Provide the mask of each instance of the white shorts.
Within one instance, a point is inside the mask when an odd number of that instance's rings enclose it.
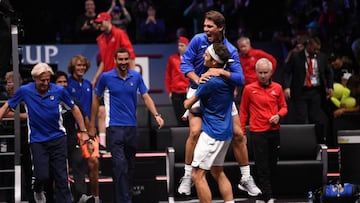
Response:
[[[196,90],[197,89],[190,88],[189,89],[186,96],[187,98],[187,99],[191,97],[195,94]],[[238,111],[236,107],[235,102],[233,102],[232,107],[232,116],[238,116]],[[201,107],[200,106],[200,100],[199,100],[193,104],[191,108]]]
[[[231,139],[224,141],[214,140],[216,139],[212,138],[204,132],[202,132],[198,140],[194,151],[194,155],[192,163],[192,167],[198,167],[205,170],[210,170],[212,166],[223,166],[224,164],[225,155],[226,155],[228,149],[231,142]]]

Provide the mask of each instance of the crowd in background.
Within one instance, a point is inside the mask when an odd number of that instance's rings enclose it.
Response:
[[[226,36],[230,42],[237,46],[241,64],[244,72],[246,85],[249,78],[246,71],[246,62],[253,59],[254,52],[259,55],[260,51],[251,47],[250,41],[263,41],[281,44],[284,54],[283,61],[269,60],[274,66],[268,74],[278,67],[284,66],[285,73],[281,81],[285,95],[289,100],[290,96],[289,90],[293,87],[288,80],[300,77],[297,70],[312,69],[313,64],[317,66],[313,80],[309,75],[309,86],[299,82],[297,86],[301,91],[298,95],[292,102],[295,114],[300,116],[304,121],[297,121],[292,123],[304,123],[308,122],[322,125],[320,131],[316,133],[321,136],[317,142],[324,143],[328,134],[333,134],[327,126],[328,118],[337,117],[346,112],[359,112],[360,106],[360,29],[359,0],[292,0],[271,1],[249,0],[83,0],[79,1],[67,0],[56,2],[41,0],[36,2],[12,2],[21,26],[20,44],[49,44],[53,43],[66,44],[95,44],[98,36],[103,32],[103,38],[107,41],[109,33],[105,29],[99,30],[100,24],[104,26],[103,21],[110,20],[107,15],[111,15],[111,24],[127,33],[132,44],[171,43],[180,42],[187,45],[194,35],[203,31],[204,13],[209,10],[217,10],[224,14],[226,20]],[[304,111],[303,104],[296,106],[294,102],[309,101],[321,93],[312,90],[320,89],[324,72],[333,72],[329,80],[327,89],[333,89],[328,95],[333,103],[326,113],[324,123],[318,118],[321,113],[315,113],[307,119],[295,110]],[[342,103],[344,90],[337,94],[331,80],[337,83],[340,88],[348,87],[348,96],[353,96],[354,103]],[[320,98],[316,101],[319,105],[317,110],[322,109],[324,98]],[[305,50],[304,58],[300,58],[300,54],[292,54]],[[130,55],[118,61],[133,59]],[[154,111],[155,119],[162,116]],[[186,41],[181,41],[179,36],[187,37]],[[277,115],[279,121],[285,115]],[[330,64],[333,70],[327,71]],[[298,81],[305,78],[304,74]],[[313,58],[319,58],[315,63]],[[111,54],[110,61],[114,60]],[[328,141],[329,145],[335,144]],[[110,50],[107,46],[104,50]],[[307,95],[305,99],[300,97]]]
[[[84,0],[78,1],[66,0],[59,2],[40,0],[35,2],[24,1],[26,2],[15,1],[11,2],[23,31],[20,36],[20,43],[24,44],[75,43],[96,43],[96,38],[99,33],[94,28],[92,19],[102,12],[108,12],[113,18],[112,23],[119,28],[126,30],[130,39],[133,44],[154,43],[171,43],[176,42],[178,32],[182,32],[186,37],[191,38],[194,34],[202,32],[203,13],[209,9],[221,11],[227,19],[226,35],[231,42],[235,43],[239,36],[247,36],[253,41],[274,41],[284,44],[285,58],[287,53],[303,42],[304,35],[317,36],[322,40],[322,51],[329,54],[334,53],[338,55],[349,55],[354,41],[360,37],[359,24],[360,20],[359,11],[359,0],[282,0],[278,2],[254,0],[169,0]],[[92,29],[91,34],[87,31],[88,29]]]
[[[195,33],[202,32],[202,20],[204,11],[212,9],[221,11],[228,20],[226,34],[231,39],[235,40],[240,32],[252,36],[253,40],[271,40],[274,33],[280,30],[288,36],[305,30],[307,25],[313,21],[319,26],[322,36],[329,39],[336,36],[347,41],[359,34],[358,27],[356,25],[359,20],[358,11],[358,0],[310,0],[306,1],[292,0],[282,0],[277,2],[254,0],[174,0],[167,1],[163,0],[126,0],[122,6],[119,0],[114,3],[112,0],[94,0],[96,13],[107,11],[111,8],[116,12],[124,13],[123,7],[129,12],[131,19],[126,28],[134,44],[143,42],[138,37],[141,21],[147,19],[149,6],[156,10],[156,18],[164,22],[165,31],[161,40],[156,42],[172,42],[176,40],[176,28],[185,27],[190,38]],[[76,36],[76,19],[85,12],[85,1],[74,1],[68,0],[57,2],[41,0],[34,2],[13,2],[14,8],[23,24],[25,32],[23,39],[25,43],[52,43],[58,41],[62,43],[78,43]],[[296,23],[286,19],[291,16]],[[327,1],[327,6],[322,3]]]

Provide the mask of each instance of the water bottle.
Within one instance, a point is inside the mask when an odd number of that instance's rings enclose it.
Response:
[[[7,152],[7,144],[5,139],[2,139],[0,143],[0,152]]]

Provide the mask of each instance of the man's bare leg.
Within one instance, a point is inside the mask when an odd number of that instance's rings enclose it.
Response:
[[[224,202],[234,202],[234,200],[231,183],[225,174],[223,170],[223,166],[212,166],[211,169],[211,173],[218,185],[219,190]]]
[[[198,198],[199,198],[200,203],[211,203],[212,197],[212,196],[206,177],[206,171],[203,169],[198,168],[194,168],[192,172],[192,178],[194,182],[196,189]]]
[[[191,113],[189,113],[189,131],[190,129],[189,135],[186,141],[185,152],[185,160],[184,175],[180,181],[180,186],[179,184],[178,192],[181,194],[190,195],[191,193],[191,189],[192,183],[191,179],[192,169],[191,163],[193,159],[193,155],[195,148],[197,142],[201,132],[201,127],[202,121],[201,117],[195,116]]]
[[[234,135],[232,144],[233,146],[234,155],[238,163],[239,163],[240,169],[242,176],[240,182],[238,186],[240,190],[242,190],[246,191],[249,195],[254,196],[258,196],[261,192],[261,191],[256,185],[251,175],[250,174],[250,170],[248,157],[247,142],[246,135],[242,132],[240,122],[239,116],[235,115],[234,117],[233,115],[233,125]]]
[[[234,155],[236,159],[240,166],[245,166],[249,165],[248,155],[247,144],[247,140],[246,135],[242,132],[241,127],[240,121],[238,115],[234,116],[233,117],[233,125],[234,135],[232,144],[233,146]]]
[[[106,147],[106,132],[105,115],[106,117],[105,107],[104,105],[100,105],[98,111],[97,117],[98,121],[97,123],[98,127],[99,141],[100,145],[103,145],[101,146]]]
[[[95,203],[99,203],[99,181],[98,183],[99,177],[99,161],[97,157],[89,157],[88,160],[89,176],[91,189],[91,193],[92,195],[95,199]]]

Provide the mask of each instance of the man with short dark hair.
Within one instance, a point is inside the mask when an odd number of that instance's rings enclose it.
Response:
[[[96,86],[92,104],[90,128],[90,135],[95,134],[95,119],[99,104],[99,98],[103,95],[104,98],[107,111],[106,114],[106,124],[107,144],[112,156],[114,192],[114,203],[132,203],[132,193],[134,165],[138,137],[136,127],[137,123],[136,118],[136,112],[138,91],[146,106],[154,117],[160,128],[165,124],[157,110],[153,101],[148,92],[148,90],[140,74],[134,70],[129,69],[130,53],[128,49],[123,47],[116,50],[114,57],[116,64],[116,68],[112,70],[102,74]]]
[[[232,106],[235,86],[218,75],[209,79],[206,83],[200,84],[194,95],[184,102],[184,107],[188,109],[196,102],[200,99],[202,115],[202,131],[200,135],[194,151],[194,157],[192,163],[192,178],[194,182],[200,202],[206,203],[211,202],[212,198],[211,192],[206,179],[206,173],[210,170],[213,177],[218,184],[221,195],[226,203],[234,203],[234,199],[232,191],[232,187],[230,182],[223,171],[224,160],[233,135]],[[225,67],[229,58],[229,53],[226,47],[221,43],[212,43],[206,50],[203,56],[204,60],[204,66],[211,68],[217,68],[221,69]]]

